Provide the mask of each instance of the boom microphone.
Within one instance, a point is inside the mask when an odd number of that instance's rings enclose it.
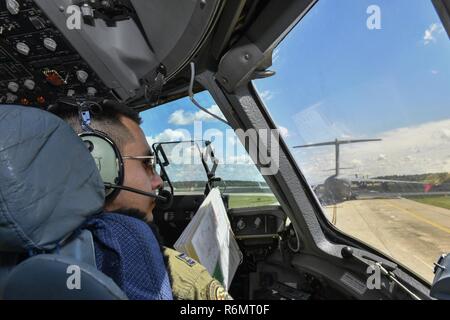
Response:
[[[108,183],[104,183],[105,187],[107,188],[123,190],[131,192],[150,197],[156,199],[157,203],[159,202],[163,204],[168,203],[170,199],[169,198],[167,194],[168,193],[170,194],[170,198],[171,198],[171,194],[168,190],[163,190],[162,194],[165,194],[162,196],[152,192],[147,192],[140,190],[128,187],[115,185]]]
[[[173,201],[173,197],[172,193],[168,190],[162,189],[160,189],[159,194],[160,194],[159,198],[156,199],[156,207],[159,209],[163,210],[167,209],[171,207]]]

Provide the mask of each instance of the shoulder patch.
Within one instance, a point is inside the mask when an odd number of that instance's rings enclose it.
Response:
[[[220,283],[219,281],[215,280],[214,280],[209,284],[207,292],[207,299],[210,300],[226,300],[230,299],[228,294],[224,288]]]
[[[197,264],[197,262],[188,256],[184,253],[182,253],[176,256],[179,260],[180,260],[184,262],[189,266],[192,267]]]

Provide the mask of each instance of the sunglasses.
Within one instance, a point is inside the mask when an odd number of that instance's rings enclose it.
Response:
[[[123,156],[122,158],[125,160],[135,160],[142,161],[142,162],[147,168],[151,170],[153,174],[157,172],[156,163],[156,157],[153,155],[149,156]]]

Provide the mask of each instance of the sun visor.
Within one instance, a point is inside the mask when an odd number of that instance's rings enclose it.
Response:
[[[168,79],[174,75],[190,61],[210,31],[219,10],[221,1],[217,0],[208,1],[200,0],[183,1],[175,0],[131,0],[144,30],[147,38],[153,49],[156,57],[165,67]]]
[[[81,225],[87,217],[102,210],[104,202],[104,186],[93,159],[82,142],[75,133],[65,122],[48,112],[33,108],[16,106],[2,105],[0,111],[0,252],[22,252],[30,250],[50,250],[55,248],[58,243]]]
[[[222,1],[218,0],[207,1],[201,0],[180,1],[176,0],[131,0],[101,1],[49,0],[36,0],[34,1],[94,71],[106,86],[111,89],[120,100],[125,101],[140,99],[146,95],[145,87],[151,87],[156,81],[157,73],[163,73],[167,81],[189,63],[207,36],[219,11]],[[81,12],[82,20],[77,17]]]

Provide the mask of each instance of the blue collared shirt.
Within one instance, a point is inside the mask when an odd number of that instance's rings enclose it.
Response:
[[[93,217],[88,221],[87,226],[94,236],[94,240],[97,268],[115,281],[118,286],[123,290],[129,299],[134,300],[173,300],[169,277],[160,248],[159,244],[152,230],[144,221],[128,216],[115,213],[104,213]]]

